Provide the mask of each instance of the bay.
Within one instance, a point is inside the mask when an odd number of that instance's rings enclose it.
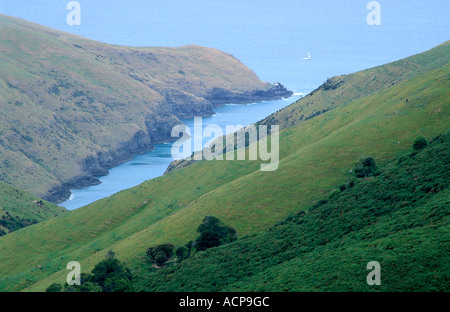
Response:
[[[69,25],[67,21],[69,0],[0,0],[0,13],[6,14],[95,40],[111,44],[143,47],[148,46],[160,46],[175,47],[193,44],[219,49],[234,56],[251,69],[264,81],[281,83],[288,89],[297,93],[307,93],[316,88],[329,77],[346,74],[398,60],[430,49],[448,40],[450,5],[449,0],[422,0],[376,1],[380,4],[381,24],[374,26],[367,22],[369,0],[364,1],[358,0],[339,1],[329,0],[310,1],[302,0],[250,0],[240,1],[218,0],[133,0],[127,1],[115,0],[77,1],[81,8],[81,25]],[[100,178],[101,184],[73,191],[71,199],[61,204],[69,209],[74,209],[162,174],[172,159],[170,155],[171,143],[156,146],[156,149],[110,170],[110,174]],[[217,109],[215,115],[204,119],[204,126],[210,124],[250,124],[265,117],[295,100],[284,100],[241,106],[226,105]],[[311,59],[304,59],[310,53]]]
[[[103,198],[110,196],[119,191],[133,187],[153,178],[163,175],[169,165],[173,160],[171,150],[174,142],[163,143],[156,145],[154,149],[146,153],[139,155],[128,161],[109,170],[109,174],[105,176],[99,177],[100,184],[73,190],[69,199],[59,204],[69,210],[73,210],[89,204]],[[301,97],[302,93],[296,93],[289,98],[244,105],[236,104],[228,104],[215,109],[215,114],[209,117],[202,118],[202,125],[203,129],[209,125],[216,125],[221,126],[225,135],[227,125],[240,126],[248,126],[283,108]],[[190,119],[183,119],[182,122],[192,130],[194,129],[194,118]],[[203,144],[212,138],[204,137]]]

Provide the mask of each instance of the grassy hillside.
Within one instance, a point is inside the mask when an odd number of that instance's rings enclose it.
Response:
[[[423,53],[384,65],[368,69],[348,75],[334,77],[330,78],[315,90],[297,101],[275,113],[256,123],[256,125],[277,125],[283,129],[299,124],[326,112],[349,103],[393,86],[398,83],[418,76],[430,70],[442,67],[450,62],[450,40],[438,46]],[[170,171],[181,168],[196,162],[196,161],[183,159],[172,162],[167,170]],[[406,96],[403,100],[410,101]]]
[[[424,150],[413,152],[391,162],[379,171],[377,175],[359,179],[353,178],[342,183],[340,190],[307,209],[293,215],[262,233],[245,237],[233,243],[201,252],[182,262],[139,277],[140,291],[373,291],[450,291],[450,239],[448,232],[450,225],[450,131],[447,134],[437,137]],[[381,269],[381,286],[369,286],[366,282],[367,264],[372,261],[379,261]]]
[[[35,196],[4,183],[0,182],[0,236],[4,235],[21,228],[41,221],[46,220],[68,211],[66,209],[40,199]]]
[[[196,229],[206,215],[214,215],[226,224],[236,228],[240,237],[264,231],[289,215],[308,208],[314,202],[326,196],[340,185],[357,159],[362,156],[372,155],[378,164],[382,165],[410,150],[412,142],[421,134],[429,138],[448,131],[450,63],[427,70],[422,74],[346,104],[294,126],[287,128],[280,133],[280,162],[278,170],[271,172],[261,172],[258,161],[206,161],[196,163],[84,207],[44,222],[26,228],[0,238],[0,290],[44,290],[53,282],[62,283],[65,279],[67,262],[75,260],[81,262],[83,272],[89,272],[104,256],[110,249],[136,273],[147,271],[148,265],[145,261],[145,250],[150,246],[168,242],[180,247],[197,237]]]
[[[338,76],[330,78],[315,90],[306,96],[287,107],[265,118],[261,123],[264,124],[277,124],[282,129],[295,125],[317,115],[333,109],[369,95],[391,87],[398,83],[418,76],[432,69],[438,68],[447,64],[450,60],[450,40],[424,53],[419,54],[394,62],[385,65],[379,66],[348,75]]]
[[[176,48],[134,48],[108,45],[54,30],[0,14],[0,180],[24,189],[40,197],[56,202],[68,196],[70,188],[98,182],[93,176],[104,174],[106,169],[139,153],[150,149],[156,144],[170,139],[170,132],[173,126],[180,123],[179,118],[210,115],[214,106],[219,105],[226,99],[242,103],[282,97],[291,93],[279,86],[260,81],[255,74],[232,56],[217,50],[195,46]]]

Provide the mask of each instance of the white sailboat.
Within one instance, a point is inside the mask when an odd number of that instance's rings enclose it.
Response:
[[[309,51],[308,53],[308,57],[305,57],[304,60],[310,60],[311,58]]]

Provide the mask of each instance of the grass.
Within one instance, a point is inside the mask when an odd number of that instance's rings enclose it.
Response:
[[[394,62],[385,65],[379,66],[348,75],[329,78],[326,82],[308,95],[285,108],[261,121],[262,124],[277,124],[282,129],[295,125],[323,112],[328,111],[356,100],[388,88],[398,83],[418,76],[430,70],[442,67],[449,62],[450,46],[450,42],[448,41],[439,46],[424,53],[419,54]]]
[[[66,209],[40,199],[37,197],[27,192],[1,182],[0,183],[0,236],[9,233],[22,227],[46,220],[62,214],[67,211]]]
[[[226,224],[236,228],[240,237],[257,233],[266,230],[289,215],[308,208],[316,201],[326,196],[340,185],[357,159],[362,156],[373,156],[378,164],[383,165],[409,151],[416,136],[422,135],[430,138],[447,131],[450,119],[448,115],[450,66],[446,64],[437,68],[431,68],[423,73],[369,95],[356,99],[323,114],[285,129],[280,134],[280,164],[278,170],[271,172],[260,172],[259,162],[245,161],[210,161],[198,162],[115,195],[69,213],[18,231],[0,238],[0,289],[7,291],[16,290],[35,291],[44,290],[53,282],[62,283],[65,279],[67,262],[75,260],[81,263],[83,272],[89,272],[104,256],[109,249],[113,249],[119,259],[123,261],[138,275],[149,268],[145,260],[145,248],[162,243],[171,243],[179,247],[196,238],[196,229],[206,215],[214,215]]]
[[[386,164],[378,175],[362,179],[352,178],[352,184],[342,180],[344,188],[318,203],[289,217],[263,232],[242,238],[234,243],[197,253],[183,262],[137,276],[138,291],[306,291],[448,291],[450,287],[448,280],[450,273],[449,259],[450,255],[449,218],[450,198],[448,173],[450,169],[450,132],[434,139],[429,146],[419,152],[408,153]],[[370,286],[365,282],[368,271],[365,266],[371,261],[378,261],[381,267],[381,286]]]
[[[213,104],[206,99],[213,88],[221,88],[244,97],[255,90],[267,90],[272,85],[262,81],[250,70],[233,57],[221,51],[195,46],[176,48],[140,48],[113,46],[57,31],[12,17],[0,15],[1,36],[0,67],[0,159],[9,161],[9,166],[0,165],[0,180],[16,186],[42,198],[57,202],[62,199],[60,194],[52,191],[64,184],[85,177],[91,178],[106,167],[125,160],[138,153],[151,149],[155,144],[169,139],[172,126],[180,123],[178,118],[191,117],[195,114],[204,115],[212,113]],[[135,140],[135,133],[145,133],[141,140]],[[95,162],[89,166],[84,164],[89,157]]]

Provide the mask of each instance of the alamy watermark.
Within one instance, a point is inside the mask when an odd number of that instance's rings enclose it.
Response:
[[[179,138],[172,146],[171,154],[174,160],[188,159],[189,160],[260,160],[267,163],[261,163],[261,171],[273,171],[277,169],[279,164],[279,125],[274,125],[270,126],[270,134],[266,125],[261,125],[257,128],[254,124],[244,128],[242,125],[225,125],[225,133],[230,133],[224,137],[224,132],[221,126],[212,124],[203,128],[201,117],[195,117],[193,132],[187,125],[178,125],[173,127],[171,135],[175,138]],[[205,138],[210,138],[207,142],[203,143]]]
[[[67,15],[66,20],[68,25],[71,26],[77,25],[81,25],[81,4],[77,1],[71,1],[67,3],[66,9],[70,11]],[[366,20],[368,25],[372,26],[377,25],[381,25],[381,6],[379,1],[368,1],[366,8],[370,11],[367,16]]]
[[[369,286],[377,285],[381,285],[381,267],[379,262],[375,261],[372,261],[367,264],[367,270],[372,270],[367,276],[366,280]]]
[[[367,10],[371,10],[367,16],[367,24],[371,26],[377,25],[377,26],[381,25],[381,6],[379,2],[377,1],[369,1],[367,5]]]
[[[81,25],[81,6],[79,2],[77,1],[71,1],[67,3],[66,9],[70,11],[67,15],[66,20],[67,24],[70,26],[78,25],[77,26]]]
[[[67,274],[66,279],[67,284],[70,286],[76,285],[79,286],[81,285],[81,266],[79,262],[75,261],[71,261],[67,264],[66,268],[71,271]],[[366,277],[366,281],[369,286],[377,285],[377,286],[381,285],[381,267],[379,262],[375,261],[372,261],[367,264],[366,269],[371,270]]]
[[[66,281],[68,285],[73,286],[71,285],[76,285],[80,286],[81,284],[81,266],[79,262],[75,261],[72,261],[67,264],[66,269],[70,270],[72,271],[68,273],[66,277]]]

